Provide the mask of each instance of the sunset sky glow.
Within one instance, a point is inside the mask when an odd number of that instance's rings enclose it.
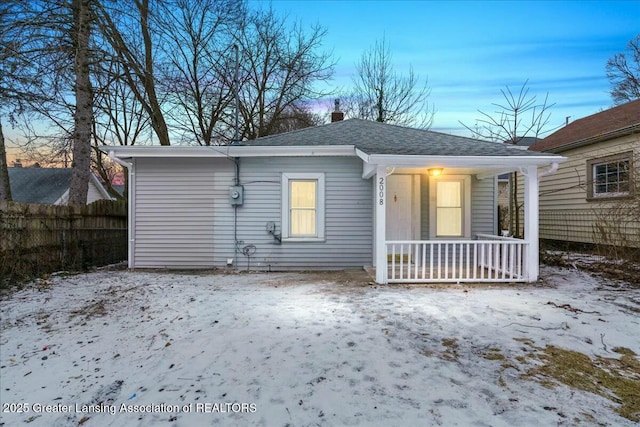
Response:
[[[479,111],[491,113],[497,109],[493,104],[503,101],[500,91],[507,86],[516,92],[527,79],[530,94],[537,96],[540,102],[548,93],[548,103],[554,103],[548,129],[556,129],[564,124],[566,119],[575,120],[611,107],[610,87],[605,68],[607,60],[617,53],[624,52],[628,43],[640,30],[640,1],[347,1],[323,1],[249,0],[249,8],[272,8],[279,14],[286,15],[291,23],[298,22],[304,27],[319,24],[328,30],[322,49],[333,53],[336,63],[334,79],[323,89],[337,91],[350,89],[355,71],[355,64],[363,52],[384,36],[389,43],[397,72],[406,74],[411,66],[418,75],[427,78],[432,91],[429,99],[436,112],[432,130],[470,136],[460,122],[472,127],[480,116]],[[8,148],[9,165],[20,154],[14,143],[18,139],[7,122],[3,122]],[[332,99],[326,99],[325,113],[333,104]]]

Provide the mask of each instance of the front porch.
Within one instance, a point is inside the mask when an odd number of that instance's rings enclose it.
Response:
[[[526,264],[528,243],[521,239],[489,235],[479,234],[475,240],[393,241],[386,241],[387,261],[387,283],[427,283],[431,282],[448,283],[475,282],[525,282],[527,277]]]
[[[499,236],[497,226],[497,199],[487,189],[498,174],[504,172],[505,166],[471,159],[466,167],[448,165],[434,177],[428,167],[416,167],[412,165],[381,165],[365,167],[365,174],[370,174],[375,180],[375,207],[374,230],[375,238],[374,261],[377,283],[419,283],[532,282],[538,280],[538,178],[540,173],[536,164],[516,168],[524,178],[523,198],[525,214],[523,228],[525,239]],[[410,178],[394,179],[392,175],[410,176]],[[412,191],[402,192],[400,182]],[[397,209],[404,202],[407,208]]]

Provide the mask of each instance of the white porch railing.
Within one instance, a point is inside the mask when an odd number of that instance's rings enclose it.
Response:
[[[507,282],[526,281],[525,261],[528,244],[525,240],[489,235],[478,235],[478,240],[397,241],[386,241],[388,268],[387,283],[472,282]]]

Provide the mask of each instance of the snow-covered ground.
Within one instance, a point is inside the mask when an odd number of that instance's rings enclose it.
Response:
[[[56,277],[1,299],[0,383],[1,426],[143,426],[154,425],[187,426],[227,425],[264,426],[479,426],[636,425],[616,412],[615,396],[607,398],[544,379],[530,373],[544,363],[536,355],[553,346],[582,353],[590,357],[621,358],[613,349],[623,347],[640,355],[640,290],[609,283],[576,270],[542,268],[543,284],[520,286],[378,286],[344,280],[338,275],[290,273],[252,274],[205,274],[105,270],[81,275]]]

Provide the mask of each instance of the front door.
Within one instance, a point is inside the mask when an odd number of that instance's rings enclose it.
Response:
[[[418,240],[420,237],[420,175],[388,175],[387,181],[386,228],[386,240]]]

